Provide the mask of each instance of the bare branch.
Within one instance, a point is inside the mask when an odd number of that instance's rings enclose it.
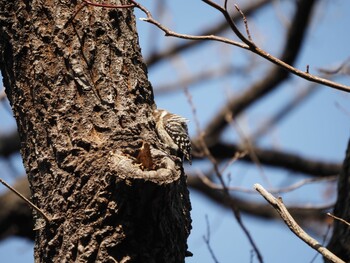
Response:
[[[247,35],[249,41],[252,42],[251,34],[250,33],[248,23],[245,15],[241,9],[239,8],[237,4],[234,5],[237,10],[241,15],[244,23]]]
[[[265,174],[260,161],[257,155],[254,150],[254,148],[250,139],[245,135],[243,131],[240,127],[239,125],[233,117],[232,114],[228,113],[226,119],[229,124],[236,130],[240,138],[243,142],[244,147],[248,153],[250,158],[256,166],[260,174],[263,179],[267,184],[271,185],[268,179]]]
[[[350,92],[350,87],[348,86],[315,76],[307,72],[295,68],[286,62],[275,57],[261,49],[253,42],[245,37],[240,31],[235,24],[228,12],[226,8],[227,7],[223,8],[217,4],[209,0],[202,0],[206,3],[219,11],[223,14],[226,19],[232,30],[238,37],[247,47],[245,48],[277,65],[294,74],[307,80],[311,81],[334,88],[343,91]],[[308,0],[306,1],[300,1],[298,8],[297,15],[303,15],[297,18],[303,23],[302,19],[306,19],[306,23],[313,6],[316,0]],[[297,45],[299,44],[296,42],[286,44],[289,45]],[[304,14],[299,14],[300,11]],[[305,32],[305,28],[303,31]]]
[[[349,226],[350,226],[350,223],[345,220],[341,218],[331,214],[332,213],[327,213],[328,216],[332,217],[332,218],[337,220]]]
[[[210,226],[208,217],[207,215],[205,216],[207,228],[207,232],[205,236],[203,236],[203,239],[206,244],[210,254],[212,258],[215,263],[219,263],[219,262],[216,257],[214,252],[210,244]]]
[[[321,161],[314,160],[300,156],[299,155],[282,151],[270,149],[266,149],[255,147],[253,149],[259,160],[263,165],[267,165],[286,169],[297,172],[321,177],[326,176],[339,174],[341,167],[341,163],[336,163]],[[245,150],[245,147],[235,144],[227,144],[219,142],[209,148],[212,155],[217,159],[224,159],[231,158],[237,151],[240,152]],[[245,156],[239,160],[245,161],[252,162],[250,156]],[[193,145],[197,147],[198,142],[194,141]],[[198,158],[198,153],[195,152],[195,157]],[[194,151],[197,151],[196,147]]]
[[[263,262],[262,256],[250,233],[244,224],[241,217],[240,211],[235,203],[229,202],[230,198],[230,194],[225,183],[217,162],[215,158],[211,154],[204,140],[203,132],[201,131],[197,116],[196,115],[196,109],[191,96],[187,89],[185,89],[186,95],[190,104],[192,108],[193,114],[195,116],[196,126],[199,134],[200,140],[200,144],[201,150],[208,159],[212,164],[214,171],[223,188],[224,197],[224,203],[227,200],[228,205],[231,209],[232,213],[238,224],[246,236],[254,251],[257,256],[259,262]],[[238,157],[233,157],[234,160],[238,159],[240,155],[236,154],[234,155]]]
[[[34,226],[33,221],[33,215],[32,210],[24,200],[15,195],[10,191],[4,191],[0,196],[1,209],[0,210],[0,240],[3,240],[12,236],[16,236],[33,240],[35,235],[33,230]],[[16,189],[29,199],[30,197],[30,192],[29,185],[26,175],[20,178],[13,184],[15,189]]]
[[[331,225],[328,224],[327,229],[324,235],[323,236],[322,241],[322,245],[325,244],[325,243],[327,239],[327,237],[331,229]],[[313,258],[310,262],[311,263],[312,263],[316,260],[317,256],[321,255],[317,252],[316,252],[314,257]]]
[[[175,55],[204,43],[206,41],[202,41],[191,41],[180,43],[178,43],[174,46],[172,46],[163,51],[151,54],[146,60],[148,67],[154,66],[157,63],[167,58],[169,58]],[[208,27],[201,32],[195,35],[217,35],[226,30],[229,26],[225,19],[224,20],[217,23],[217,24],[211,27]],[[260,8],[273,1],[271,0],[260,0],[250,3],[244,7],[242,9],[245,15],[248,16],[252,14]],[[238,14],[232,14],[232,19],[235,21],[242,17]]]
[[[227,22],[230,26],[233,32],[237,35],[239,39],[241,39],[243,43],[247,45],[248,48],[246,49],[253,49],[255,48],[255,44],[244,37],[244,36],[240,31],[233,20],[229,13],[227,9],[227,0],[225,0],[224,8],[214,2],[210,0],[201,0],[215,9],[216,9],[222,13],[225,18]]]
[[[252,87],[245,91],[235,96],[228,104],[221,108],[218,112],[212,119],[204,130],[206,135],[206,143],[210,145],[214,144],[219,138],[223,130],[227,125],[225,118],[226,114],[230,111],[233,116],[237,116],[257,101],[262,99],[266,95],[273,91],[280,84],[287,79],[289,75],[287,71],[280,67],[272,67],[270,71],[266,73],[266,77],[252,85]],[[281,60],[291,65],[293,64],[300,50],[302,42],[304,38],[307,27],[313,1],[311,3],[307,0],[302,0],[300,3],[294,16],[285,41],[285,45],[281,56]]]
[[[330,177],[318,178],[307,178],[299,181],[286,187],[274,188],[268,189],[268,192],[275,194],[291,192],[308,184],[314,183],[327,182],[334,182],[338,179],[337,178],[336,176],[328,176]],[[200,178],[204,184],[205,184],[214,189],[219,190],[223,190],[223,187],[212,181],[209,177],[204,175],[203,173],[199,173],[198,178]],[[234,186],[227,186],[227,190],[231,191],[249,193],[256,193],[256,191],[252,190],[252,189]],[[193,176],[195,175],[190,175]]]
[[[281,198],[276,198],[268,192],[259,184],[255,184],[254,187],[265,199],[265,200],[269,202],[279,214],[283,220],[292,232],[301,239],[307,244],[321,254],[326,258],[332,262],[339,263],[346,263],[339,258],[326,248],[321,245],[318,241],[311,237],[301,228],[290,214],[287,209],[283,203]]]
[[[8,184],[2,179],[0,177],[0,183],[2,184],[14,193],[24,201],[33,209],[39,213],[47,222],[51,221],[51,219],[39,208],[35,205],[28,199],[23,195],[20,193],[15,189]]]
[[[350,61],[350,58],[347,59],[337,67],[333,69],[324,69],[320,68],[319,71],[319,72],[329,75],[334,75],[339,73],[343,71],[347,72],[348,70],[348,65]]]
[[[228,199],[221,189],[219,190],[211,188],[207,184],[203,183],[201,179],[197,176],[188,176],[187,180],[188,184],[192,189],[197,191],[202,194],[206,197],[227,209],[231,209],[231,203],[238,207],[241,212],[247,214],[264,219],[275,219],[279,218],[277,213],[270,205],[266,205],[260,202],[249,201],[241,198],[232,194],[230,195]],[[293,216],[300,221],[305,223],[305,225],[316,221],[323,224],[327,222],[327,217],[324,212],[328,212],[332,208],[334,204],[322,204],[324,205],[294,206],[289,206],[288,209]]]
[[[290,113],[300,105],[307,99],[311,96],[315,94],[315,93],[320,90],[316,88],[316,84],[314,83],[308,83],[312,85],[310,85],[299,92],[288,102],[281,107],[272,117],[266,119],[261,125],[250,137],[253,142],[255,142],[269,131],[275,127],[277,123],[278,123],[282,120]]]
[[[234,73],[240,73],[244,74],[246,69],[238,67],[232,65],[228,65],[215,69],[207,69],[202,71],[195,75],[190,76],[181,78],[175,82],[157,85],[158,86],[154,90],[157,95],[163,95],[172,92],[182,90],[182,88],[191,85],[197,85],[204,82],[207,82],[214,78],[219,78]]]
[[[289,38],[286,42],[285,52],[281,60],[271,55],[259,48],[253,43],[244,37],[237,28],[231,17],[226,10],[215,3],[208,0],[203,1],[222,12],[232,29],[243,42],[243,43],[235,41],[225,38],[212,35],[202,36],[196,36],[177,33],[169,29],[154,19],[149,11],[144,7],[137,3],[134,4],[145,13],[148,17],[141,19],[152,24],[153,24],[163,31],[166,35],[185,39],[196,40],[213,40],[237,46],[251,51],[282,67],[283,70],[278,69],[273,71],[271,75],[276,77],[274,78],[269,75],[266,85],[258,85],[248,92],[254,91],[253,96],[247,96],[246,92],[239,97],[243,103],[237,104],[238,99],[229,104],[229,108],[236,117],[244,108],[252,103],[256,100],[261,98],[275,87],[282,81],[287,78],[286,70],[307,80],[348,92],[350,91],[350,87],[325,79],[313,75],[307,72],[301,71],[289,65],[293,63],[300,46],[306,29],[305,25],[308,21],[309,15],[311,12],[314,0],[310,3],[309,1],[302,1],[303,5],[299,5],[298,11],[295,15],[294,22],[289,33]],[[205,133],[207,137],[216,136],[210,139],[216,140],[226,123],[225,118],[227,111],[227,106],[218,114],[220,118],[214,118],[214,122],[210,123]],[[207,138],[206,140],[207,144],[210,145]]]
[[[144,7],[138,3],[135,5],[147,15],[147,18],[140,18],[141,21],[144,21],[152,24],[156,26],[160,29],[165,33],[165,36],[169,36],[190,40],[213,40],[240,47],[244,49],[249,49],[249,47],[245,44],[235,41],[226,38],[213,35],[201,36],[197,36],[185,34],[180,34],[173,31],[169,29],[153,18],[149,10],[148,10]]]

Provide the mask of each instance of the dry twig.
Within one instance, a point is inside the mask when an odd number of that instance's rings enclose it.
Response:
[[[207,232],[205,236],[203,236],[203,239],[206,244],[210,254],[212,258],[215,263],[219,263],[219,262],[210,244],[210,226],[208,217],[207,215],[205,216],[207,228]]]
[[[11,191],[14,193],[25,202],[33,209],[39,213],[47,222],[51,221],[51,219],[38,207],[34,204],[28,199],[20,193],[15,189],[8,184],[2,179],[0,177],[0,183],[4,185],[6,187]]]
[[[165,59],[168,59],[175,55],[192,48],[197,47],[206,41],[188,41],[186,42],[180,42],[168,47],[164,50],[160,51],[154,51],[157,53],[153,53],[146,59],[146,63],[149,68],[160,62]],[[216,25],[206,27],[200,32],[196,35],[218,35],[226,30],[229,26],[224,18],[221,22],[220,20]],[[257,1],[250,2],[242,8],[242,12],[247,16],[252,15],[254,12],[267,5],[269,3],[274,1],[272,0],[255,0]],[[232,19],[236,21],[241,18],[241,14],[232,14]]]
[[[328,216],[332,217],[332,218],[341,222],[349,226],[350,226],[350,223],[345,220],[330,213],[327,213]]]
[[[276,198],[271,194],[264,189],[261,185],[255,184],[254,186],[255,190],[259,192],[272,206],[278,213],[283,220],[292,232],[301,239],[307,244],[321,254],[331,262],[338,263],[346,263],[339,258],[326,248],[321,245],[318,241],[311,237],[301,228],[290,214],[287,209],[283,203],[281,198]]]
[[[308,184],[314,183],[325,182],[334,182],[337,180],[337,176],[328,176],[330,177],[318,178],[307,178],[299,181],[286,187],[274,188],[268,189],[268,192],[275,194],[284,193],[290,192],[300,188]],[[196,172],[198,173],[198,178],[200,178],[201,179],[203,183],[212,188],[218,190],[223,190],[223,187],[214,182],[207,176],[200,172]],[[227,190],[245,193],[257,193],[254,190],[247,188],[235,186],[227,186]]]
[[[272,166],[277,168],[281,168],[296,172],[302,173],[318,177],[322,177],[339,174],[341,167],[341,163],[330,162],[315,160],[291,153],[278,150],[270,149],[266,149],[255,146],[254,149],[254,153],[258,156],[259,160],[263,165]],[[209,148],[212,155],[217,159],[221,159],[230,158],[238,151],[245,151],[244,147],[237,144],[231,143],[233,144],[219,142]],[[241,158],[240,161],[252,162],[249,155]]]
[[[239,8],[237,4],[234,5],[237,11],[241,14],[245,27],[247,35],[249,41],[252,41],[252,37],[251,37],[249,28],[247,20],[245,15],[241,9]]]
[[[129,0],[136,5],[134,6],[142,10],[146,14],[147,18],[141,18],[141,20],[152,24],[156,26],[164,32],[166,36],[170,36],[179,38],[183,39],[194,40],[212,40],[236,46],[250,51],[256,54],[294,74],[304,79],[340,90],[347,92],[350,92],[350,87],[342,84],[338,83],[316,76],[304,71],[298,69],[273,56],[265,51],[261,49],[253,42],[244,36],[236,26],[226,8],[224,8],[213,2],[209,0],[202,0],[206,3],[219,11],[223,14],[230,26],[233,31],[239,38],[243,42],[234,41],[230,39],[213,35],[195,36],[194,35],[182,34],[177,33],[169,29],[153,18],[152,13],[143,6],[133,0]]]
[[[192,109],[195,120],[198,133],[199,133],[201,149],[210,162],[211,162],[216,175],[220,183],[223,188],[224,197],[224,202],[226,202],[230,208],[238,224],[246,236],[250,243],[254,251],[257,256],[259,262],[262,263],[263,259],[261,254],[252,236],[244,224],[242,220],[240,211],[236,204],[232,202],[230,203],[231,196],[224,180],[218,164],[216,160],[209,151],[208,147],[205,142],[203,132],[201,131],[198,119],[196,116],[196,109],[193,103],[192,98],[190,94],[186,88],[185,91]],[[237,156],[232,158],[235,160],[239,157],[239,153]]]

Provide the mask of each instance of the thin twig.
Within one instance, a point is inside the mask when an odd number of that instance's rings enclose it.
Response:
[[[163,95],[167,93],[178,91],[183,87],[187,86],[191,86],[198,85],[202,83],[206,83],[211,80],[215,78],[221,78],[229,75],[234,73],[238,73],[244,75],[247,69],[239,67],[236,67],[232,65],[225,65],[218,68],[211,68],[203,70],[197,74],[193,74],[193,75],[180,78],[172,83],[168,80],[162,84],[157,85],[157,88],[153,90],[158,94],[156,95]]]
[[[52,221],[51,220],[42,210],[35,205],[29,200],[15,189],[4,181],[4,180],[0,178],[0,183],[4,185],[6,187],[11,191],[14,193],[25,202],[32,208],[38,212],[40,214],[41,214],[44,219],[48,222]]]
[[[346,224],[346,225],[350,226],[350,223],[345,220],[330,213],[327,213],[328,216],[332,217],[332,218],[337,220],[341,222]]]
[[[295,173],[296,172],[303,173],[309,175],[318,177],[322,177],[339,174],[341,167],[341,163],[321,161],[322,160],[315,160],[302,156],[292,153],[284,151],[272,149],[266,149],[255,146],[254,149],[255,154],[257,155],[261,163],[266,166],[278,167],[289,170]],[[238,145],[240,144],[218,142],[214,145],[210,146],[210,150],[213,156],[218,159],[222,160],[223,159],[231,158],[236,151],[247,150],[243,148],[245,147]],[[247,162],[252,162],[249,155],[240,160]]]
[[[290,74],[282,67],[271,67],[269,71],[265,75],[263,79],[259,79],[252,84],[250,88],[236,95],[234,99],[231,99],[229,105],[224,105],[208,124],[206,130],[205,128],[206,140],[212,145],[218,141],[219,137],[223,130],[227,125],[225,118],[228,110],[230,110],[234,116],[237,116],[249,107],[269,94],[274,90],[278,88],[280,84],[288,78]],[[293,17],[291,25],[288,30],[280,60],[284,61],[291,65],[296,62],[295,61],[302,45],[302,42],[305,37],[307,27],[307,23],[310,18],[312,8],[316,0],[300,0],[300,3]]]
[[[227,124],[228,123],[232,126],[234,130],[236,130],[240,138],[242,139],[244,147],[246,148],[251,159],[254,163],[256,166],[261,176],[266,183],[271,187],[271,184],[268,179],[264,172],[263,168],[259,159],[255,151],[254,152],[254,147],[251,141],[250,140],[244,133],[237,122],[233,117],[231,112],[228,112],[225,117],[226,117]]]
[[[199,141],[201,148],[204,153],[204,154],[212,164],[216,175],[219,180],[220,184],[222,185],[224,194],[227,201],[231,199],[229,190],[227,188],[226,184],[220,171],[219,166],[216,160],[211,154],[205,142],[203,132],[200,131],[199,122],[198,124],[199,136],[200,140]],[[243,223],[240,211],[237,206],[233,203],[231,203],[230,206],[232,212],[238,224],[246,236],[256,255],[260,263],[264,262],[261,254],[252,236],[249,232],[247,228]],[[192,109],[195,109],[194,105],[192,105]],[[195,111],[193,111],[193,114],[195,114]],[[192,102],[190,99],[190,103]]]
[[[241,14],[245,27],[246,32],[247,34],[248,40],[252,42],[252,40],[248,24],[246,17],[243,12],[238,6],[236,3],[235,5],[234,5],[237,11]]]
[[[135,5],[138,8],[146,14],[147,18],[140,18],[141,21],[144,21],[152,24],[156,26],[160,29],[165,33],[165,36],[171,36],[183,39],[192,40],[213,40],[233,45],[238,46],[244,49],[249,49],[249,46],[245,44],[235,41],[226,38],[213,35],[196,36],[192,35],[182,34],[177,33],[169,29],[153,18],[153,17],[149,10],[147,9],[143,6],[136,2],[131,0]]]
[[[326,232],[323,236],[322,243],[323,244],[325,244],[327,239],[327,237],[330,231],[331,227],[331,226],[332,225],[328,224]],[[310,262],[311,263],[313,263],[317,258],[320,254],[317,252],[316,251],[315,255]]]
[[[277,65],[281,66],[290,72],[305,79],[315,82],[347,92],[350,92],[350,86],[343,85],[332,81],[315,76],[303,71],[296,68],[284,62],[268,53],[261,49],[253,42],[246,38],[239,30],[232,19],[228,12],[226,8],[223,8],[217,4],[209,0],[202,0],[206,3],[219,11],[223,14],[226,19],[232,30],[238,37],[244,43],[248,46],[248,50],[249,50],[258,55],[264,58]]]
[[[222,173],[230,166],[234,163],[240,159],[244,158],[248,153],[247,151],[237,151],[226,164],[222,167],[221,172]]]
[[[235,34],[242,40],[242,42],[234,41],[227,38],[211,35],[197,36],[185,34],[180,34],[173,31],[169,29],[154,19],[149,11],[144,7],[138,3],[132,0],[129,0],[138,8],[146,14],[147,18],[140,18],[140,20],[150,23],[156,26],[164,32],[166,36],[170,36],[190,40],[211,40],[220,42],[236,46],[250,51],[281,67],[293,74],[298,76],[306,80],[321,84],[341,91],[350,92],[350,86],[345,85],[313,75],[307,72],[305,72],[294,67],[261,49],[254,43],[248,39],[239,31],[228,12],[223,8],[217,4],[211,1],[207,0],[203,0],[204,2],[218,10],[224,15],[227,21],[230,25]]]
[[[339,74],[343,69],[344,71],[344,67],[345,69],[348,63],[349,65],[350,59],[349,57],[348,59],[347,59],[336,68],[334,69],[325,69],[321,68],[317,70],[320,72],[328,75],[332,75]]]
[[[308,184],[314,183],[325,182],[330,182],[335,181],[337,180],[337,176],[328,176],[330,177],[314,178],[307,178],[299,181],[286,187],[268,189],[268,192],[274,194],[285,193],[293,191],[302,187]],[[223,187],[210,180],[210,178],[199,171],[197,171],[198,177],[199,178],[200,178],[202,182],[213,189],[219,190],[223,190]],[[228,191],[234,191],[239,192],[248,193],[252,194],[257,192],[256,191],[248,188],[233,186],[227,186]]]
[[[146,64],[151,67],[163,60],[171,58],[173,56],[190,49],[198,46],[205,43],[205,41],[188,41],[186,42],[180,42],[173,45],[162,51],[157,50],[157,52],[150,55],[146,60]],[[197,34],[199,35],[219,35],[226,30],[229,26],[226,21],[226,19],[220,21],[215,25],[205,27],[202,31]],[[246,16],[250,16],[256,12],[261,8],[267,5],[269,3],[274,1],[272,0],[257,0],[253,2],[249,1],[249,4],[245,5],[243,9]],[[240,14],[233,14],[232,18],[236,21],[241,18]]]
[[[208,215],[205,215],[206,222],[207,228],[207,232],[205,236],[203,236],[203,239],[206,244],[210,254],[212,258],[215,263],[219,263],[218,259],[217,259],[213,250],[210,244],[210,226],[209,222]]]
[[[260,184],[254,184],[254,187],[272,206],[278,213],[289,228],[290,230],[307,244],[321,254],[331,262],[338,263],[346,263],[339,258],[326,248],[322,246],[319,242],[310,236],[301,228],[290,214],[284,204],[281,198],[276,198],[262,187]]]
[[[348,117],[350,117],[350,111],[345,107],[339,103],[337,102],[335,102],[335,105],[338,110],[339,110]]]
[[[236,25],[234,21],[230,15],[227,9],[227,0],[225,0],[224,8],[212,1],[208,0],[201,0],[215,9],[216,9],[221,12],[224,16],[226,20],[230,26],[233,32],[237,35],[239,39],[241,39],[243,43],[245,43],[248,47],[248,49],[254,49],[256,45],[252,42],[250,41],[246,38],[244,36],[240,31]]]
[[[201,133],[200,123],[199,120],[197,116],[197,110],[193,102],[193,99],[191,93],[189,91],[187,86],[185,86],[184,91],[186,97],[188,101],[191,108],[192,114],[193,115],[196,128],[196,130],[199,136]]]
[[[264,117],[264,121],[257,130],[255,130],[253,134],[249,136],[251,141],[254,143],[269,131],[270,131],[282,120],[286,118],[286,115],[290,114],[294,110],[303,102],[310,97],[316,93],[316,91],[321,91],[316,87],[316,83],[307,83],[308,87],[296,92],[297,94],[289,101],[284,104],[278,111],[278,112],[271,117]]]
[[[197,131],[199,134],[199,143],[204,154],[212,164],[216,175],[219,181],[223,188],[223,192],[226,200],[238,224],[246,236],[250,243],[253,249],[257,256],[259,262],[262,263],[263,259],[261,254],[250,233],[244,224],[242,220],[240,211],[237,206],[233,203],[229,203],[230,198],[231,200],[230,194],[219,168],[219,166],[215,158],[211,154],[205,142],[204,138],[204,134],[201,130],[199,122],[196,113],[196,108],[192,100],[192,97],[187,89],[185,87],[185,93],[191,106],[192,111],[195,119]]]

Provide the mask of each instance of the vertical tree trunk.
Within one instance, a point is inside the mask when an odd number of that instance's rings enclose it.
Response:
[[[147,71],[141,56],[132,9],[110,9],[88,6],[82,7],[82,1],[61,0],[39,1],[16,1],[0,0],[1,68],[7,93],[16,118],[21,139],[22,155],[32,191],[32,199],[51,220],[47,222],[35,211],[36,223],[35,262],[184,262],[190,228],[190,205],[186,183],[181,163],[173,161],[163,150],[154,131],[154,121],[152,112],[155,107],[152,88],[147,79]],[[145,142],[150,145],[153,162],[151,167],[144,167],[136,158]]]
[[[334,211],[334,215],[350,223],[350,139],[349,141],[345,159],[343,165],[342,170],[339,176],[338,183],[338,197],[335,206]],[[332,236],[328,246],[329,249],[340,258],[346,262],[350,262],[350,227],[346,224],[338,220],[334,220],[334,227]]]

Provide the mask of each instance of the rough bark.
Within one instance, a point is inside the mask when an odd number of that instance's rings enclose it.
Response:
[[[350,139],[349,141],[345,159],[343,165],[343,167],[338,180],[338,197],[334,209],[334,215],[350,223]],[[350,226],[338,220],[334,220],[334,226],[333,233],[330,241],[328,245],[329,250],[330,250],[339,257],[346,262],[350,262]],[[329,262],[326,259],[325,262]]]
[[[184,262],[187,246],[186,242],[190,229],[190,206],[186,182],[181,163],[173,161],[164,151],[155,134],[152,112],[154,105],[152,88],[147,79],[147,72],[141,56],[132,9],[109,9],[86,6],[76,13],[83,3],[74,1],[10,1],[0,0],[0,26],[1,68],[5,86],[17,122],[22,147],[21,151],[30,184],[33,202],[52,220],[47,222],[34,210],[36,225],[35,262]],[[139,164],[136,157],[144,142],[150,143],[154,166],[146,169]]]

